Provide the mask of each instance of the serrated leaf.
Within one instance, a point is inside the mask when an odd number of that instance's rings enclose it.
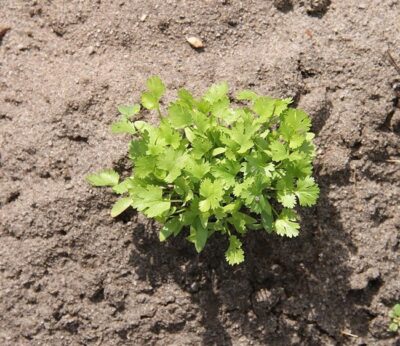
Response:
[[[300,225],[298,223],[294,212],[288,209],[284,209],[276,220],[275,223],[275,227],[277,235],[286,236],[290,238],[298,236],[299,232]]]
[[[193,148],[192,153],[193,157],[199,159],[205,155],[212,147],[213,146],[211,142],[207,139],[196,137],[193,142],[192,145]]]
[[[236,182],[235,183],[235,178],[237,174],[240,170],[240,166],[239,163],[229,160],[226,159],[222,160],[212,167],[211,171],[214,177],[220,180],[224,184],[225,188],[228,187],[234,186]]]
[[[131,122],[127,120],[121,120],[116,122],[115,122],[111,125],[111,129],[112,133],[118,134],[122,133],[135,134],[136,132],[136,130],[132,122]]]
[[[100,187],[101,186],[114,186],[118,184],[119,180],[119,174],[113,170],[111,169],[105,169],[107,170],[103,170],[96,173],[90,174],[86,177],[86,179],[91,185]]]
[[[247,126],[243,123],[237,123],[231,130],[227,132],[228,136],[241,147],[239,149],[237,152],[241,154],[245,153],[247,151],[254,146],[253,136],[256,131],[256,127],[254,126]]]
[[[172,183],[181,173],[183,167],[184,167],[187,160],[187,155],[181,151],[175,150],[171,148],[166,148],[162,156],[161,154],[157,160],[157,167],[160,169],[165,170],[167,174],[164,180],[168,183]]]
[[[222,99],[227,95],[229,88],[228,89],[228,84],[225,82],[224,82],[217,84],[213,84],[208,90],[203,97],[203,99],[212,104]]]
[[[142,178],[146,177],[155,172],[156,166],[157,161],[153,157],[149,156],[141,156],[136,159],[134,170],[135,176]]]
[[[278,200],[284,207],[289,208],[294,208],[294,207],[296,203],[296,195],[292,193],[281,193],[283,194],[278,194]]]
[[[277,140],[274,140],[270,145],[271,157],[273,161],[277,162],[282,161],[288,158],[288,153],[285,145]]]
[[[174,103],[168,108],[169,118],[168,118],[171,124],[174,128],[179,129],[189,126],[192,124],[192,118],[190,109],[186,106],[179,103]]]
[[[151,93],[149,92],[144,92],[142,95],[141,100],[142,106],[149,110],[157,109],[159,106],[159,99]]]
[[[160,216],[165,212],[169,210],[171,205],[170,201],[163,198],[162,193],[162,187],[149,185],[145,187],[137,186],[130,190],[132,194],[133,198],[132,206],[140,211],[144,212],[145,216],[152,217]]]
[[[121,182],[113,187],[113,191],[118,194],[122,194],[127,192],[129,187],[132,186],[132,178],[127,178],[127,179]]]
[[[279,179],[276,185],[277,191],[277,199],[284,207],[289,208],[294,208],[294,207],[296,203],[296,196],[293,190],[294,190],[293,182],[293,178],[290,174],[286,174],[284,178]]]
[[[207,178],[202,181],[200,185],[200,194],[204,199],[199,203],[199,207],[202,212],[206,212],[210,210],[210,209],[214,209],[220,206],[220,202],[222,200],[224,193],[223,188],[223,184],[220,180],[216,180],[213,182]]]
[[[242,90],[241,92],[240,90],[236,96],[236,99],[239,100],[248,100],[253,101],[257,99],[259,97],[258,94],[250,90]]]
[[[195,178],[199,180],[203,178],[210,170],[210,165],[208,162],[202,161],[197,161],[192,159],[187,162],[187,164],[184,169],[191,175]]]
[[[129,118],[137,114],[140,110],[140,105],[136,104],[137,105],[132,105],[130,106],[126,105],[122,105],[118,106],[118,109],[119,113],[125,117]]]
[[[122,198],[117,201],[113,206],[111,212],[111,216],[114,217],[118,216],[119,215],[123,212],[130,206],[131,206],[132,200],[132,198],[128,197],[124,198]]]
[[[275,104],[274,115],[280,116],[284,111],[288,109],[289,103],[290,105],[293,101],[293,99],[291,98],[285,98],[287,99],[283,99],[275,100]]]
[[[264,121],[272,117],[272,116],[274,112],[275,104],[275,100],[271,98],[267,97],[260,97],[255,100],[253,107],[254,112],[261,116],[261,117]]]
[[[170,124],[163,120],[160,125],[159,130],[159,134],[165,142],[167,145],[171,145],[174,149],[176,149],[180,146],[182,139],[178,131],[174,130],[170,125]]]
[[[149,91],[155,98],[160,99],[163,95],[164,94],[166,89],[165,86],[162,81],[158,76],[152,76],[147,80],[146,84]]]
[[[234,235],[229,236],[229,246],[226,252],[225,251],[225,255],[227,262],[231,265],[236,265],[242,263],[244,260],[244,252],[242,249],[242,244],[240,240]]]
[[[315,204],[317,199],[319,195],[319,188],[315,183],[314,179],[311,177],[304,177],[306,178],[299,179],[297,183],[296,191],[295,192],[299,200],[299,204],[302,206],[311,206]]]

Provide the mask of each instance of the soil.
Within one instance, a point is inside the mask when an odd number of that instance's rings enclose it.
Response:
[[[386,56],[387,49],[400,65],[400,0],[273,0],[172,0],[126,1],[0,0],[0,345],[397,345],[400,337],[388,332],[388,311],[400,298],[399,266],[400,262],[400,141],[399,74]],[[129,168],[126,163],[127,137],[110,135],[109,124],[117,118],[117,104],[137,101],[148,75],[159,74],[168,86],[167,102],[182,85],[200,95],[212,82],[226,80],[235,91],[246,87],[276,97],[293,97],[297,106],[309,112],[313,119],[318,155],[315,161],[315,175],[322,189],[318,206],[302,211],[302,233],[293,241],[259,232],[250,233],[245,243],[246,263],[232,268],[225,263],[221,249],[227,246],[225,239],[216,236],[199,256],[182,236],[165,244],[158,241],[157,225],[132,211],[112,220],[108,212],[116,198],[109,190],[91,188],[84,180],[85,174],[109,166],[124,174]],[[185,40],[189,36],[200,37],[206,47],[195,51]]]

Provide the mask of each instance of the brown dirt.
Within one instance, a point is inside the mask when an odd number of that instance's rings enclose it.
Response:
[[[179,0],[124,1],[0,0],[0,28],[11,28],[0,36],[0,49],[0,345],[396,345],[396,336],[387,332],[389,308],[400,299],[399,265],[400,185],[400,113],[395,88],[400,76],[384,56],[387,47],[400,64],[400,0],[299,1]],[[124,172],[127,138],[111,136],[108,125],[117,117],[115,105],[136,100],[147,76],[158,73],[169,87],[168,100],[181,85],[199,93],[214,81],[227,80],[234,90],[247,87],[272,96],[291,97],[313,117],[317,140],[316,176],[322,189],[318,207],[303,212],[302,235],[292,241],[259,233],[251,233],[246,243],[247,262],[233,269],[225,263],[220,248],[227,244],[217,237],[199,257],[181,237],[163,245],[158,242],[156,226],[133,211],[113,221],[108,212],[116,197],[108,191],[89,187],[84,180],[86,173],[108,166]],[[195,52],[186,41],[185,36],[199,36],[207,47]]]

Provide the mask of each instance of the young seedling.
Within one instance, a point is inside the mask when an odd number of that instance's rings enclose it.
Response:
[[[314,156],[313,137],[310,118],[304,111],[289,107],[292,99],[276,99],[259,95],[252,91],[245,90],[238,93],[235,102],[231,104],[226,83],[212,85],[201,98],[196,98],[186,90],[179,90],[177,99],[162,110],[159,102],[165,91],[165,86],[158,77],[151,77],[147,82],[147,90],[142,94],[141,103],[144,108],[157,111],[160,119],[157,125],[144,121],[131,121],[140,111],[140,105],[120,106],[121,119],[111,126],[113,133],[126,133],[133,136],[129,148],[129,156],[133,164],[133,171],[131,176],[121,182],[116,171],[108,170],[89,175],[87,179],[93,186],[111,186],[114,192],[122,196],[112,208],[111,215],[115,217],[131,206],[163,225],[160,232],[160,241],[184,232],[200,253],[214,233],[219,232],[227,236],[229,244],[225,254],[227,262],[232,265],[240,263],[245,259],[241,240],[249,230],[262,230],[291,238],[300,234],[296,206],[309,207],[316,203],[320,191],[312,176],[312,160]]]
[[[393,332],[397,332],[399,330],[400,326],[400,304],[396,304],[389,313],[389,316],[391,320],[391,322],[389,325],[389,331]]]

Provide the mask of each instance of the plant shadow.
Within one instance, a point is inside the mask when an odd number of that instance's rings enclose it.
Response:
[[[231,335],[240,335],[245,344],[250,341],[272,345],[342,343],[348,338],[348,328],[354,334],[361,336],[367,332],[370,318],[361,306],[369,303],[377,287],[367,287],[368,292],[351,291],[349,281],[351,270],[346,263],[357,250],[340,222],[340,214],[329,197],[329,191],[339,184],[343,186],[350,183],[348,171],[335,176],[326,176],[318,180],[321,190],[319,202],[316,207],[301,211],[302,233],[297,239],[286,239],[260,231],[249,233],[244,242],[246,262],[231,268],[224,259],[224,250],[228,244],[223,236],[215,235],[199,256],[182,235],[165,243],[159,242],[155,225],[151,222],[136,229],[133,235],[134,246],[130,262],[140,279],[155,287],[160,287],[165,281],[172,281],[184,290],[191,293],[191,299],[201,312],[201,322],[205,331],[202,336],[204,345],[228,345],[237,344],[238,340],[232,340]]]

